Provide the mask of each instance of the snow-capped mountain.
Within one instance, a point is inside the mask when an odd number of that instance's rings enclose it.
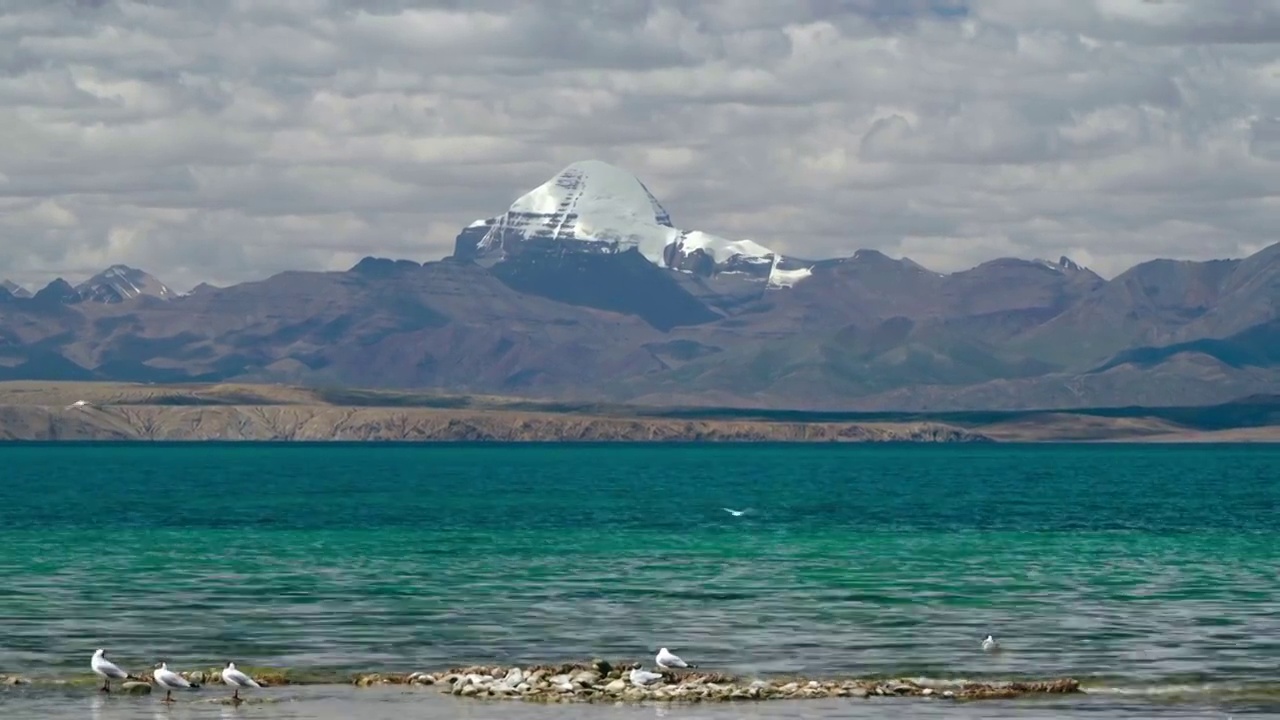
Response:
[[[15,298],[28,298],[32,297],[32,293],[21,286],[7,279],[0,281],[0,288],[6,291]]]
[[[723,274],[737,274],[766,282],[771,287],[788,287],[808,275],[808,266],[750,240],[731,240],[696,230],[676,229],[668,212],[641,181],[624,170],[598,160],[573,162],[548,181],[517,199],[504,214],[472,223],[457,237],[455,256],[487,264],[520,256],[548,254],[558,256],[569,253],[616,254],[634,250],[656,266],[707,277]]]
[[[1055,263],[1047,260],[1041,260],[1039,261],[1047,267],[1060,271],[1075,272],[1085,271],[1087,269],[1065,256],[1060,256],[1059,260]]]
[[[155,277],[144,271],[124,265],[116,264],[97,274],[75,287],[76,292],[85,300],[106,303],[117,303],[144,295],[164,299],[170,299],[176,295]]]

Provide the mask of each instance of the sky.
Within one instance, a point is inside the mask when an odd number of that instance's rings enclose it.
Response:
[[[365,255],[430,260],[448,255],[462,226],[501,213],[519,196],[576,160],[600,159],[632,171],[661,200],[677,227],[754,240],[789,255],[822,259],[872,247],[946,273],[1001,256],[1054,259],[1064,254],[1108,277],[1151,257],[1198,259],[1245,256],[1280,239],[1280,0],[510,0],[271,0],[0,0],[0,275],[35,289],[59,275],[74,282],[117,262],[143,268],[176,289],[260,279],[287,269],[346,269]]]

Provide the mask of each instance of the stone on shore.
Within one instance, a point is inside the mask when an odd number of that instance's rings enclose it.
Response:
[[[132,695],[143,695],[150,694],[153,688],[151,684],[147,682],[137,681],[126,681],[121,685],[121,689],[124,693]]]
[[[527,668],[474,666],[457,668],[435,673],[417,672],[403,675],[375,673],[357,676],[353,683],[360,688],[381,685],[439,685],[442,693],[465,698],[553,703],[578,702],[640,702],[651,701],[688,703],[810,699],[824,698],[915,697],[939,700],[981,700],[1081,692],[1079,682],[1070,678],[1029,681],[978,683],[950,686],[932,686],[908,680],[814,679],[743,679],[720,673],[689,671],[659,671],[664,679],[647,688],[634,687],[628,678],[630,670],[639,663],[608,663],[598,659],[585,664],[541,665]]]
[[[285,671],[280,670],[239,667],[238,669],[248,675],[263,687],[267,687],[291,684]],[[222,668],[216,667],[203,670],[196,670],[180,672],[179,674],[190,682],[197,684],[223,684],[221,677]],[[151,675],[147,674],[142,677],[149,680]]]

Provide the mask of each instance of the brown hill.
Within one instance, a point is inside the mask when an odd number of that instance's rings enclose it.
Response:
[[[819,262],[783,255],[757,244],[679,228],[639,179],[599,161],[584,161],[518,198],[506,212],[463,228],[456,241],[457,257],[434,263],[367,258],[346,272],[291,272],[219,289],[205,284],[181,296],[141,269],[115,265],[75,287],[59,277],[30,297],[0,289],[0,381],[29,379],[161,382],[244,381],[383,388],[423,388],[599,402],[822,409],[1063,408],[1127,404],[1170,405],[1219,402],[1236,396],[1277,390],[1280,367],[1280,243],[1240,260],[1145,262],[1109,281],[1072,262],[1000,258],[948,275],[870,249]]]
[[[288,272],[263,280],[162,299],[148,295],[89,303],[69,284],[58,280],[28,299],[10,295],[0,303],[0,379],[114,380],[160,382],[233,380],[508,393],[551,398],[809,408],[997,408],[1204,403],[1277,388],[1279,360],[1263,351],[1280,310],[1280,255],[1275,246],[1243,261],[1146,263],[1108,282],[1071,264],[1000,260],[947,276],[873,252],[816,264],[811,277],[790,288],[744,291],[729,303],[709,279],[670,274],[677,282],[639,280],[672,272],[653,268],[612,272],[610,263],[634,265],[638,257],[596,256],[597,275],[581,264],[552,265],[516,279],[512,260],[488,268],[455,259],[424,264],[368,258],[346,272]],[[602,282],[569,294],[552,291],[558,285],[583,287]]]

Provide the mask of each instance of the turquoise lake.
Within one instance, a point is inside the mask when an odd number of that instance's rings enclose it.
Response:
[[[0,446],[0,674],[18,673],[41,682],[0,692],[0,709],[48,717],[67,697],[78,703],[66,717],[135,717],[125,704],[42,682],[87,675],[90,653],[102,646],[124,667],[143,671],[162,658],[178,668],[236,663],[334,672],[432,669],[476,662],[566,661],[593,657],[646,660],[662,645],[703,666],[735,673],[993,679],[1075,676],[1090,693],[1061,707],[1091,707],[1088,717],[1189,713],[1186,717],[1262,716],[1280,709],[1280,446],[1013,445],[348,445],[347,444],[40,444]],[[750,717],[850,717],[847,708],[828,714],[815,704],[813,712],[752,709]],[[1041,710],[999,706],[969,717],[1032,717]],[[257,717],[329,717],[335,699],[312,715],[257,710]],[[505,708],[493,717],[547,717],[545,708]],[[712,710],[672,710],[670,717],[745,717]],[[1005,651],[989,656],[977,648],[986,633],[995,633]]]

